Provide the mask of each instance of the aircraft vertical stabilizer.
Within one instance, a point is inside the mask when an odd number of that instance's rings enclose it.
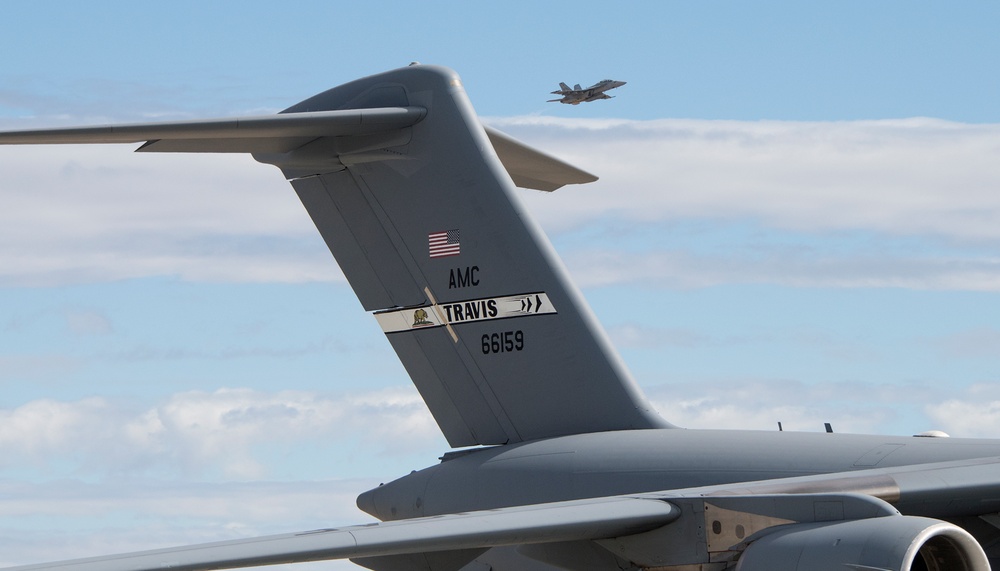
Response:
[[[549,191],[566,184],[596,180],[590,175],[480,124],[454,71],[434,66],[412,66],[348,83],[313,97],[273,116],[11,132],[0,134],[0,144],[113,143],[146,141],[140,152],[248,152],[260,161],[278,166],[292,184],[366,310],[373,312],[451,446],[499,444],[578,433],[671,426],[652,412],[542,234],[521,209],[512,183]]]
[[[365,308],[374,314],[452,446],[507,443],[573,433],[667,426],[648,406],[554,254],[546,238],[521,209],[511,180],[496,154],[453,71],[437,67],[421,66],[400,69],[341,86],[288,109],[286,113],[378,106],[425,107],[427,116],[411,127],[374,137],[337,141],[338,169],[304,176],[295,155],[314,156],[308,145],[286,157],[256,156],[260,160],[277,164],[285,171]]]

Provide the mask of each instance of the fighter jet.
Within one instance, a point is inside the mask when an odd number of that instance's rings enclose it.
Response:
[[[549,191],[597,178],[482,124],[452,69],[416,65],[352,81],[268,116],[0,133],[0,144],[140,143],[139,152],[243,152],[279,168],[299,197],[366,311],[372,313],[452,448],[433,465],[359,494],[356,505],[381,522],[18,567],[18,571],[194,571],[345,558],[376,571],[640,571],[746,571],[941,570],[988,571],[1000,558],[1000,440],[866,435],[814,432],[679,429],[654,412],[537,225],[520,202],[515,186]]]
[[[571,88],[565,83],[560,83],[560,89],[550,93],[564,96],[559,99],[548,100],[548,102],[559,102],[565,104],[577,105],[581,103],[613,98],[604,92],[623,86],[627,82],[605,79],[585,89],[578,84]]]

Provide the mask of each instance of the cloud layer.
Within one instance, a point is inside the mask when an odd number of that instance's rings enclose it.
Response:
[[[1000,170],[1000,126],[959,124],[927,119],[823,123],[668,120],[647,121],[571,120],[540,117],[493,119],[492,124],[600,175],[599,183],[563,189],[554,194],[523,193],[531,211],[563,247],[571,266],[591,286],[654,277],[673,287],[698,287],[720,283],[773,282],[805,286],[997,290],[1000,286]],[[343,279],[297,200],[278,172],[247,157],[135,155],[118,145],[103,147],[5,147],[0,150],[0,200],[0,283],[9,285],[82,283],[153,275],[173,275],[196,281],[296,282]],[[710,253],[690,240],[664,241],[697,221],[701,237],[719,243]]]
[[[1000,179],[995,163],[1000,156],[1000,126],[959,124],[930,119],[836,122],[758,122],[671,120],[640,121],[566,120],[543,117],[496,119],[493,123],[597,173],[603,180],[588,187],[565,189],[578,199],[560,206],[557,227],[584,223],[609,214],[637,221],[691,218],[760,220],[769,227],[804,232],[862,229],[894,235],[928,234],[960,240],[997,240],[1000,234],[996,221],[1000,213],[1000,199],[994,191]],[[556,212],[547,209],[542,214],[554,220]]]
[[[367,455],[422,452],[433,455],[443,445],[437,428],[415,390],[407,387],[353,394],[321,394],[304,391],[265,392],[248,389],[223,389],[174,393],[151,407],[97,396],[74,401],[34,400],[10,409],[0,409],[0,469],[14,474],[30,465],[44,471],[55,470],[84,477],[126,475],[224,479],[228,481],[266,478],[270,476],[264,461],[288,444],[323,443],[320,450],[360,444],[370,448]],[[302,462],[300,458],[286,457],[285,461]]]

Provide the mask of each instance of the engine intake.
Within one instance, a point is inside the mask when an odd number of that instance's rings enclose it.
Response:
[[[990,571],[990,566],[982,547],[970,534],[958,526],[938,520],[912,516],[887,516],[874,518],[827,523],[793,524],[777,527],[749,545],[738,560],[736,571],[842,571],[846,569],[897,571]]]

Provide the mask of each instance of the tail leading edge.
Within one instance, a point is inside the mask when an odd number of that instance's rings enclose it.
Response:
[[[669,427],[649,406],[569,278],[544,235],[520,207],[513,183],[549,191],[567,183],[594,181],[594,177],[481,125],[454,71],[436,66],[412,66],[360,79],[312,97],[274,116],[233,119],[0,133],[0,144],[145,142],[142,152],[251,152],[256,160],[278,166],[289,180],[366,310],[372,311],[451,446],[499,444],[586,432]]]

